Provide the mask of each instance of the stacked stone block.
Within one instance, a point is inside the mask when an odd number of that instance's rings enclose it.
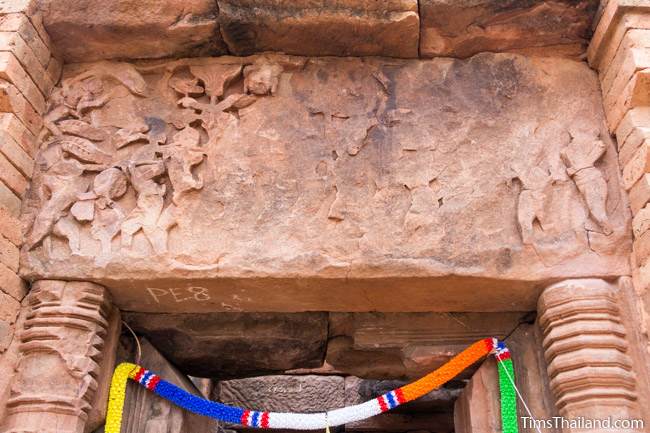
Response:
[[[591,66],[598,70],[602,89],[604,107],[610,133],[615,134],[618,144],[619,162],[622,173],[622,184],[628,193],[633,219],[634,244],[632,258],[634,283],[643,317],[642,330],[647,336],[650,329],[650,49],[650,1],[611,0],[605,4],[588,51],[588,59]]]
[[[14,363],[15,351],[11,346],[14,339],[14,330],[21,302],[27,293],[27,285],[18,275],[19,251],[22,241],[22,231],[19,217],[22,199],[32,176],[38,136],[42,127],[42,117],[46,108],[45,102],[61,74],[62,62],[55,52],[43,25],[40,14],[36,13],[33,0],[0,1],[0,374],[0,401],[7,397]],[[0,404],[0,418],[4,407]]]

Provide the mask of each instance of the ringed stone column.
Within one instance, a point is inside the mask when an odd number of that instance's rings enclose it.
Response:
[[[104,287],[92,283],[43,280],[36,282],[23,304],[24,314],[21,329],[18,334],[20,357],[13,381],[5,419],[0,431],[4,433],[82,433],[95,400],[99,386],[100,364],[110,323],[111,306],[109,294]]]
[[[555,397],[560,415],[567,420],[586,419],[640,419],[642,412],[638,398],[637,379],[630,350],[630,346],[616,287],[600,279],[580,279],[564,281],[551,286],[542,293],[538,303],[539,323],[543,331],[543,347],[548,366],[551,390]],[[600,432],[606,430],[575,428],[564,425],[563,432]],[[634,432],[643,430],[620,429],[619,432]]]

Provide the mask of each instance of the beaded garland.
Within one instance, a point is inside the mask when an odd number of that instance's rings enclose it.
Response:
[[[120,433],[124,405],[127,379],[131,379],[163,398],[188,411],[229,423],[255,428],[266,428],[308,430],[324,429],[366,419],[382,413],[420,397],[439,387],[488,354],[494,354],[498,362],[501,399],[502,425],[504,433],[518,433],[514,383],[514,372],[509,352],[503,343],[494,338],[486,338],[473,344],[438,369],[416,381],[360,404],[320,413],[283,413],[249,410],[203,399],[192,394],[162,379],[155,374],[135,364],[123,363],[117,366],[111,384],[105,429],[105,433]]]

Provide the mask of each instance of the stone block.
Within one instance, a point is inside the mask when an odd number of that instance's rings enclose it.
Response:
[[[36,0],[0,0],[0,14],[5,14],[23,12],[28,14],[34,11],[36,6]]]
[[[629,31],[635,29],[648,29],[648,15],[649,11],[644,0],[613,0],[608,2],[603,11],[601,18],[591,39],[587,52],[587,57],[590,65],[597,70],[605,70],[610,63],[612,62],[625,35]]]
[[[386,413],[368,419],[346,424],[345,429],[346,432],[374,432],[381,433],[386,432],[395,433],[418,432],[426,431],[440,433],[454,433],[454,427],[453,417],[451,413],[404,414],[398,413]]]
[[[14,272],[18,272],[19,258],[19,251],[17,247],[7,239],[4,236],[0,235],[0,262]]]
[[[0,153],[0,181],[4,182],[6,186],[10,188],[18,197],[22,196],[26,189],[28,184],[28,182],[24,175],[20,173],[2,153]]]
[[[43,125],[42,117],[37,113],[31,105],[18,90],[15,86],[3,80],[0,80],[0,112],[7,113],[11,113],[15,114],[30,132],[35,135],[39,134]]]
[[[19,62],[30,77],[32,81],[36,85],[43,95],[48,96],[54,86],[54,84],[46,70],[37,59],[33,51],[22,38],[18,32],[0,32],[0,52],[11,52]]]
[[[109,394],[112,376],[115,369],[117,357],[117,352],[122,325],[120,312],[118,308],[112,307],[108,319],[108,324],[104,338],[103,355],[99,363],[98,375],[97,379],[98,387],[97,391],[94,396],[88,415],[84,431],[88,433],[92,432],[105,423]],[[149,366],[147,364],[147,368],[154,368]]]
[[[15,324],[20,308],[20,303],[16,300],[8,295],[0,291],[0,355],[5,353],[13,339],[15,330]]]
[[[23,67],[13,54],[9,52],[0,52],[0,79],[6,80],[14,85],[31,105],[37,113],[42,114],[45,112],[45,100],[43,95],[29,75],[25,71]]]
[[[646,173],[650,172],[650,145],[644,141],[639,147],[628,162],[624,165],[622,173],[622,182],[624,187],[628,190]]]
[[[633,130],[631,134],[628,135],[619,152],[619,162],[622,167],[626,165],[632,158],[641,146],[647,146],[650,139],[650,127],[638,127]]]
[[[451,413],[453,409],[454,403],[462,391],[461,387],[462,381],[457,384],[448,384],[444,387],[432,391],[416,400],[409,402],[407,406],[397,407],[395,412],[428,413],[434,412],[443,413]],[[381,395],[409,383],[407,381],[393,380],[374,380],[362,379],[352,376],[345,377],[345,402],[346,406],[359,404],[377,397]]]
[[[634,215],[646,205],[650,199],[650,174],[646,174],[629,190],[629,198],[631,210]]]
[[[0,113],[0,130],[8,134],[14,139],[31,158],[35,157],[36,149],[36,138],[13,113]]]
[[[30,179],[32,175],[34,166],[34,161],[30,156],[7,132],[0,130],[0,151],[6,158],[25,178]]]
[[[73,122],[59,120],[71,107],[56,103],[47,125],[67,132],[45,150],[24,217],[28,224],[38,219],[30,236],[38,240],[25,247],[22,273],[28,279],[56,277],[107,283],[122,310],[180,313],[231,311],[295,312],[300,311],[531,311],[543,284],[571,276],[629,274],[630,216],[624,207],[615,147],[603,126],[602,100],[597,75],[583,63],[565,59],[484,53],[468,59],[303,58],[274,54],[246,57],[193,58],[134,65],[127,63],[74,64],[66,68],[66,89],[59,89],[83,114]],[[84,187],[78,180],[116,183],[104,190],[116,204],[95,220],[79,224],[48,206],[49,197],[36,194],[47,180],[67,193],[55,197],[62,209],[73,207]],[[131,162],[145,172],[143,135],[149,137],[154,123],[156,138],[175,145],[167,148],[175,161],[172,167],[158,154],[151,169],[158,172],[153,202],[138,197],[146,184],[134,186],[119,168]],[[101,174],[83,164],[88,158],[115,168]],[[71,135],[80,131],[91,139]],[[562,158],[572,159],[570,170]]]
[[[51,78],[53,82],[58,83],[61,77],[63,66],[63,61],[55,57],[51,57],[49,62],[47,66],[47,73]]]
[[[610,130],[615,131],[622,119],[629,110],[635,108],[650,105],[650,69],[643,69],[634,74],[634,75],[621,92],[617,94],[606,95],[604,99],[604,106],[608,124]]]
[[[336,2],[318,2],[318,6],[308,0],[288,1],[266,0],[218,0],[219,10],[219,20],[224,39],[230,51],[238,55],[243,55],[266,51],[276,51],[292,54],[320,56],[383,56],[407,58],[418,57],[419,21],[417,0],[391,0],[379,2],[366,0],[347,0]]]
[[[133,59],[225,54],[225,48],[221,40],[217,17],[218,13],[217,2],[213,0],[193,0],[180,2],[175,0],[144,0],[122,2],[118,5],[108,3],[102,0],[79,0],[64,2],[57,0],[44,0],[40,5],[44,26],[53,43],[59,50],[65,62],[83,62],[104,59]]]
[[[638,107],[628,110],[616,129],[615,132],[618,142],[619,148],[622,151],[628,138],[636,128],[648,127],[650,124],[650,107],[641,107]],[[628,153],[632,153],[631,151],[627,151]]]
[[[602,90],[604,95],[620,93],[636,72],[643,69],[650,67],[650,29],[634,29],[626,33],[621,43],[612,62],[605,67],[600,73]]]
[[[1,234],[15,245],[19,246],[22,245],[22,235],[21,224],[19,220],[7,209],[0,205],[0,234]]]
[[[32,50],[42,67],[47,67],[51,56],[51,52],[28,17],[21,13],[17,13],[0,16],[0,32],[17,32]]]
[[[0,180],[0,206],[8,212],[12,217],[18,218],[20,214],[21,204],[21,199],[14,193]]]
[[[634,241],[633,248],[633,252],[635,256],[636,263],[641,266],[645,265],[650,254],[650,233],[646,231],[637,236]]]
[[[241,379],[229,380],[217,382],[212,399],[226,404],[266,411],[307,413],[320,412],[343,407],[346,405],[345,398],[345,379],[340,376],[301,375],[271,375]]]
[[[337,370],[359,377],[379,379],[398,378],[415,378],[425,375],[441,366],[468,345],[487,336],[506,336],[514,330],[523,318],[524,313],[357,313],[351,314],[331,313],[330,318],[330,341],[325,361]],[[470,370],[464,373],[464,378],[471,374]]]
[[[4,292],[19,302],[24,298],[28,291],[28,289],[24,281],[13,271],[0,262],[0,291]]]
[[[132,381],[128,381],[125,406],[131,409],[124,416],[121,428],[121,433],[160,432],[173,433],[196,432],[220,432],[219,423],[215,420],[186,411],[155,395]],[[169,382],[194,395],[200,396],[199,392],[189,379],[184,375],[169,361],[145,338],[140,340],[142,351],[141,364]],[[134,345],[130,344],[132,336],[128,335],[129,343],[125,344],[122,338],[117,362],[127,361],[132,362],[136,353]]]
[[[298,367],[316,367],[321,365],[324,356],[327,337],[327,313],[307,313],[285,314],[255,313],[175,314],[147,314],[124,312],[124,319],[135,331],[147,337],[163,355],[180,368],[185,373],[194,376],[220,378],[242,377],[263,373],[281,372]]]
[[[551,419],[558,415],[554,399],[550,391],[547,367],[542,348],[542,337],[538,325],[522,324],[504,341],[510,350],[515,370],[515,381],[517,386],[533,415],[538,419]],[[501,430],[501,422],[498,373],[496,360],[491,355],[480,367],[472,377],[455,403],[454,414],[456,433],[488,433]],[[519,415],[519,430],[523,433],[534,433],[537,431],[529,425],[524,425],[522,417],[529,416],[518,399],[516,408]],[[560,430],[552,428],[544,430],[553,433],[560,433]]]
[[[424,57],[448,56],[465,58],[481,52],[526,52],[545,55],[579,57],[585,50],[588,42],[590,25],[600,2],[591,0],[574,2],[570,1],[505,2],[491,1],[476,2],[472,1],[420,0],[419,5],[421,20],[420,54]]]

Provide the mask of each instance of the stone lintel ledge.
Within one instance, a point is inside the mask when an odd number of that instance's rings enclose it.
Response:
[[[93,281],[109,287],[118,306],[124,310],[158,312],[257,311],[531,311],[542,288],[565,278],[597,277],[607,279],[629,274],[630,218],[626,196],[620,188],[615,146],[606,130],[597,76],[585,63],[564,59],[485,53],[466,59],[307,58],[272,54],[133,63],[104,62],[66,66],[61,87],[55,90],[44,122],[47,128],[22,216],[28,231],[21,258],[21,275],[30,280],[49,278]]]

